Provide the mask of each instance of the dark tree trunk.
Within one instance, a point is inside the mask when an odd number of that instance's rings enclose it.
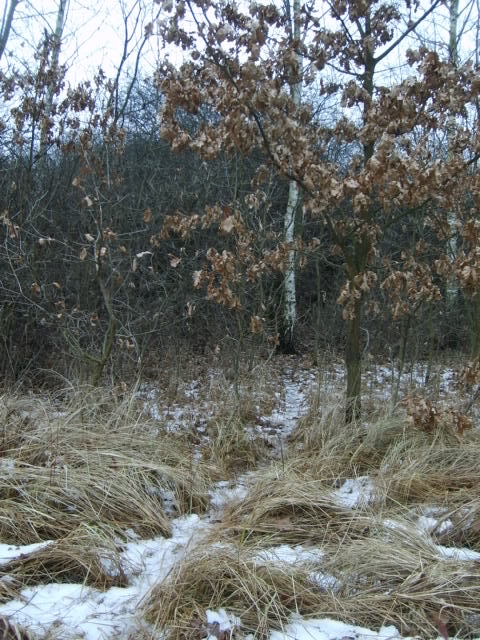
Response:
[[[355,317],[346,321],[346,341],[345,360],[347,379],[346,399],[345,422],[349,424],[359,419],[361,411],[361,358],[360,335],[361,311],[361,299],[355,303]]]

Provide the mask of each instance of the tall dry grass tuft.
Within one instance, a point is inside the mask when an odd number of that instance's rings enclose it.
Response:
[[[317,611],[318,598],[315,584],[306,575],[304,571],[291,567],[287,569],[263,562],[258,564],[249,554],[245,555],[241,550],[217,546],[203,551],[197,549],[175,568],[166,581],[154,587],[144,604],[145,618],[159,630],[166,630],[169,640],[198,640],[207,636],[209,631],[205,615],[207,609],[223,608],[230,614],[241,619],[241,635],[251,633],[255,639],[267,638],[270,630],[281,628],[293,612],[307,616]]]
[[[115,541],[114,532],[105,527],[84,524],[61,539],[48,543],[29,553],[13,559],[2,565],[2,571],[23,588],[34,585],[54,583],[77,583],[84,584],[104,590],[113,586],[122,587],[127,586],[127,579],[122,566],[119,551]]]
[[[235,538],[241,541],[267,545],[280,544],[301,545],[299,544],[321,545],[334,541],[339,543],[350,537],[359,537],[368,525],[368,516],[363,512],[354,510],[341,506],[326,483],[320,480],[312,480],[307,474],[298,472],[293,465],[287,468],[274,467],[265,472],[250,488],[247,495],[242,501],[234,503],[224,509],[222,520],[216,532],[228,539]]]
[[[371,628],[393,623],[404,635],[413,635],[428,639],[439,636],[439,625],[445,625],[450,637],[467,638],[478,634],[480,619],[480,568],[477,562],[465,561],[446,555],[426,536],[417,530],[413,521],[403,520],[398,516],[396,520],[380,525],[375,536],[347,542],[339,552],[325,553],[324,570],[337,578],[339,586],[334,593],[325,593],[325,612],[335,616],[341,611],[342,619]]]
[[[401,438],[405,430],[405,416],[391,415],[389,406],[376,407],[375,411],[365,416],[363,421],[345,424],[345,412],[343,402],[327,389],[316,388],[311,395],[307,414],[299,419],[295,429],[289,438],[289,455],[293,458],[297,457],[297,464],[315,478],[323,478],[330,477],[335,484],[344,479],[377,472],[386,451],[391,444]]]
[[[61,396],[18,398],[13,396],[4,397],[0,407],[2,431],[0,437],[0,541],[15,545],[46,541],[52,543],[18,561],[13,561],[2,567],[2,576],[9,575],[9,581],[0,580],[0,598],[10,599],[23,585],[45,582],[78,581],[104,588],[125,583],[116,545],[132,535],[144,538],[171,535],[170,516],[193,512],[201,513],[208,507],[212,468],[194,457],[194,452],[144,413],[134,397],[117,398],[108,391],[88,388],[70,389]]]
[[[254,426],[255,422],[248,424],[244,423],[240,413],[236,410],[229,416],[218,416],[209,421],[208,430],[209,441],[202,449],[202,455],[205,460],[217,467],[223,477],[242,472],[256,469],[261,462],[265,462],[271,455],[271,448],[262,435],[255,430]]]
[[[377,480],[382,494],[387,500],[403,503],[427,502],[454,507],[469,501],[475,495],[475,489],[480,483],[480,468],[478,464],[480,457],[480,432],[474,432],[461,441],[453,443],[444,441],[433,434],[415,433],[409,432],[386,450],[380,465]]]
[[[288,438],[287,447],[285,451],[286,459],[289,465],[312,479],[322,480],[333,486],[348,477],[353,477],[361,473],[359,466],[353,459],[353,455],[361,443],[363,436],[363,428],[357,424],[346,425],[344,409],[340,400],[329,394],[327,389],[317,389],[310,395],[308,412],[298,420],[295,428]]]
[[[128,468],[115,471],[99,464],[71,468],[67,466],[54,470],[42,467],[27,466],[21,463],[15,465],[8,475],[0,478],[0,539],[11,544],[27,544],[43,540],[57,540],[68,535],[84,523],[100,523],[110,527],[119,534],[126,529],[131,529],[141,536],[170,535],[170,525],[159,496],[154,491],[155,483],[140,471]]]
[[[23,535],[21,542],[25,543],[66,534],[81,522],[101,521],[119,529],[130,527],[140,535],[169,534],[169,525],[164,506],[178,514],[205,510],[209,502],[208,493],[211,471],[207,465],[195,459],[193,451],[142,412],[142,407],[131,398],[118,403],[107,393],[105,398],[96,390],[81,388],[75,398],[70,394],[64,406],[55,398],[39,398],[27,408],[24,400],[9,398],[3,409],[3,437],[0,443],[0,463],[3,469],[0,479],[0,535],[9,541]]]

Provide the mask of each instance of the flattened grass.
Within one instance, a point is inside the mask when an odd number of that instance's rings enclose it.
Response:
[[[209,505],[208,489],[211,479],[209,466],[194,459],[192,451],[144,414],[140,405],[131,397],[119,402],[109,392],[87,388],[68,393],[66,398],[4,398],[0,406],[0,542],[16,545],[51,540],[49,545],[0,567],[0,599],[9,599],[25,585],[68,581],[79,582],[105,589],[112,585],[121,586],[126,580],[121,567],[116,544],[133,533],[140,538],[171,535],[170,515],[204,511]]]
[[[407,503],[428,501],[438,504],[454,505],[468,501],[468,494],[475,495],[476,490],[480,485],[480,438],[476,433],[467,439],[454,445],[437,442],[425,442],[422,437],[417,440],[410,438],[399,442],[387,450],[380,465],[378,476],[382,494],[389,500]]]
[[[446,556],[428,537],[417,531],[413,520],[402,520],[399,515],[397,520],[372,519],[370,530],[361,538],[346,538],[340,543],[327,543],[318,561],[287,563],[260,560],[258,541],[200,545],[175,567],[167,579],[153,588],[144,604],[144,615],[156,630],[165,630],[170,640],[196,640],[207,635],[206,610],[223,608],[241,621],[241,633],[263,638],[268,636],[269,630],[282,628],[293,614],[309,617],[331,617],[372,629],[394,624],[402,634],[430,640],[438,636],[440,625],[444,625],[451,637],[470,638],[478,632],[480,617],[480,567],[477,563]],[[268,531],[268,542],[275,541]]]
[[[281,628],[293,612],[303,615],[316,614],[318,601],[317,589],[313,581],[308,578],[304,571],[291,568],[287,571],[281,567],[266,563],[258,563],[247,553],[223,547],[210,548],[204,551],[198,549],[176,567],[165,582],[154,587],[145,603],[144,611],[146,618],[157,629],[168,629],[168,637],[172,640],[191,640],[205,637],[206,629],[205,609],[225,608],[229,613],[241,619],[242,632],[251,634],[258,639],[268,637],[269,630]]]
[[[340,611],[343,620],[370,627],[379,627],[385,624],[394,624],[404,635],[418,635],[423,638],[430,638],[439,636],[439,624],[445,624],[451,637],[468,638],[478,634],[480,618],[480,566],[478,562],[460,560],[454,557],[446,557],[431,540],[416,529],[413,521],[403,521],[399,519],[372,537],[348,542],[337,552],[325,554],[324,569],[336,577],[341,586],[337,593],[325,593],[325,608],[332,616]]]
[[[113,586],[122,587],[127,586],[127,578],[122,567],[120,557],[112,530],[96,526],[82,525],[57,541],[51,542],[28,554],[24,554],[11,560],[2,566],[2,573],[11,577],[16,583],[24,587],[54,582],[77,583],[88,585],[100,589],[105,590]]]
[[[225,509],[219,531],[228,538],[235,537],[239,540],[260,543],[263,539],[267,545],[280,544],[298,545],[303,544],[321,545],[334,541],[339,543],[346,538],[359,536],[368,528],[369,520],[364,513],[341,506],[326,484],[322,481],[309,479],[306,474],[297,473],[293,465],[287,470],[269,470],[252,485],[246,497],[240,502],[234,503]]]
[[[140,536],[149,537],[156,535],[170,536],[170,525],[159,498],[148,489],[148,479],[140,472],[127,468],[108,474],[105,469],[91,465],[85,468],[59,469],[54,472],[46,468],[20,465],[7,476],[0,479],[0,540],[7,543],[20,545],[46,540],[57,540],[68,535],[84,523],[100,523],[110,527],[119,534],[129,527]]]

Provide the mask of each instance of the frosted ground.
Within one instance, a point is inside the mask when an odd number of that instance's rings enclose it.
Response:
[[[208,550],[212,534],[227,506],[244,501],[256,472],[251,470],[213,483],[210,489],[210,509],[204,514],[191,513],[177,517],[172,509],[170,514],[171,536],[142,539],[132,530],[125,531],[125,539],[117,541],[122,571],[126,578],[126,586],[100,590],[81,584],[51,583],[24,588],[17,598],[0,605],[0,615],[8,617],[12,635],[16,624],[37,638],[104,640],[108,639],[161,638],[161,634],[153,632],[143,617],[143,606],[153,587],[169,577],[172,571],[188,557]],[[269,413],[259,416],[249,428],[253,432],[262,433],[278,456],[299,421],[311,408],[319,389],[332,399],[340,393],[341,367],[332,366],[329,371],[321,373],[305,368],[294,368],[287,363],[280,375],[281,384]],[[155,385],[143,385],[137,393],[146,413],[171,431],[195,428],[200,443],[209,439],[207,417],[214,411],[206,394],[199,395],[200,382],[195,380],[183,385],[180,401],[167,401]],[[290,622],[281,630],[270,630],[270,640],[364,640],[401,638],[400,632],[392,625],[369,629],[329,619],[305,619],[292,611]],[[280,544],[260,550],[254,559],[257,564],[272,563],[280,568],[292,565],[317,566],[323,549],[297,544]],[[480,561],[480,554],[472,549],[435,544],[430,539],[430,532],[438,527],[437,512],[433,509],[411,518],[417,534],[423,535],[439,558],[460,560],[477,565]],[[242,634],[242,620],[221,607],[215,610],[206,610],[203,637],[220,640],[254,636]],[[375,489],[368,476],[361,475],[344,481],[330,493],[339,506],[354,510],[368,503]],[[395,380],[390,367],[375,367],[366,377],[367,402],[387,402]],[[54,540],[27,545],[0,544],[0,563],[4,566],[13,559],[25,559],[40,548],[45,550],[56,545]],[[448,394],[457,374],[446,368],[436,372],[437,393],[442,397]],[[406,374],[401,384],[409,388],[423,386],[425,371],[419,368]],[[314,580],[325,589],[336,590],[336,577],[316,570]],[[218,372],[212,369],[209,373],[213,396]],[[383,525],[394,529],[406,525],[391,520]],[[9,460],[0,459],[2,472],[8,474]],[[116,572],[118,567],[108,566],[109,558],[104,558],[106,572]],[[169,497],[163,495],[164,510],[169,511]],[[8,583],[9,575],[4,572],[0,581]],[[439,625],[439,636],[445,638],[445,630]]]

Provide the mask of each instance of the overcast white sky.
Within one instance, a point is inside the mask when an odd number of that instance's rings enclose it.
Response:
[[[91,75],[101,66],[108,76],[114,76],[122,55],[125,39],[125,24],[124,15],[129,14],[127,20],[129,35],[133,37],[129,45],[131,51],[143,39],[144,27],[151,20],[154,13],[159,7],[150,0],[112,0],[92,2],[88,0],[68,0],[66,22],[62,41],[61,62],[66,63],[70,70],[68,78],[72,84]],[[2,63],[21,67],[24,60],[30,60],[35,46],[40,42],[44,28],[51,33],[55,27],[59,0],[22,0],[16,10],[12,30],[7,46],[6,55]],[[142,53],[142,67],[145,75],[152,75],[155,61],[159,52],[156,48],[159,44],[156,38],[151,38]],[[3,0],[4,4],[10,0]]]
[[[67,79],[72,84],[89,77],[101,66],[108,76],[115,76],[121,58],[125,40],[125,15],[131,41],[128,48],[132,51],[130,69],[134,63],[136,46],[142,41],[145,25],[151,21],[159,6],[151,0],[68,0],[66,23],[62,43],[61,62],[67,64],[70,69]],[[59,0],[22,0],[16,10],[12,31],[2,63],[21,67],[24,60],[31,60],[33,49],[40,41],[43,30],[54,31]],[[460,0],[459,32],[461,32],[464,52],[462,57],[474,55],[477,24],[478,0]],[[152,36],[143,50],[140,67],[143,77],[153,75],[155,63],[162,54],[160,42]],[[444,19],[429,20],[428,37],[432,41],[448,43],[448,28],[447,9],[443,8]],[[388,64],[402,65],[404,61],[399,59]],[[469,26],[462,31],[462,25],[467,19]],[[0,0],[0,5],[6,5],[10,0]],[[325,0],[316,0],[320,4]]]

